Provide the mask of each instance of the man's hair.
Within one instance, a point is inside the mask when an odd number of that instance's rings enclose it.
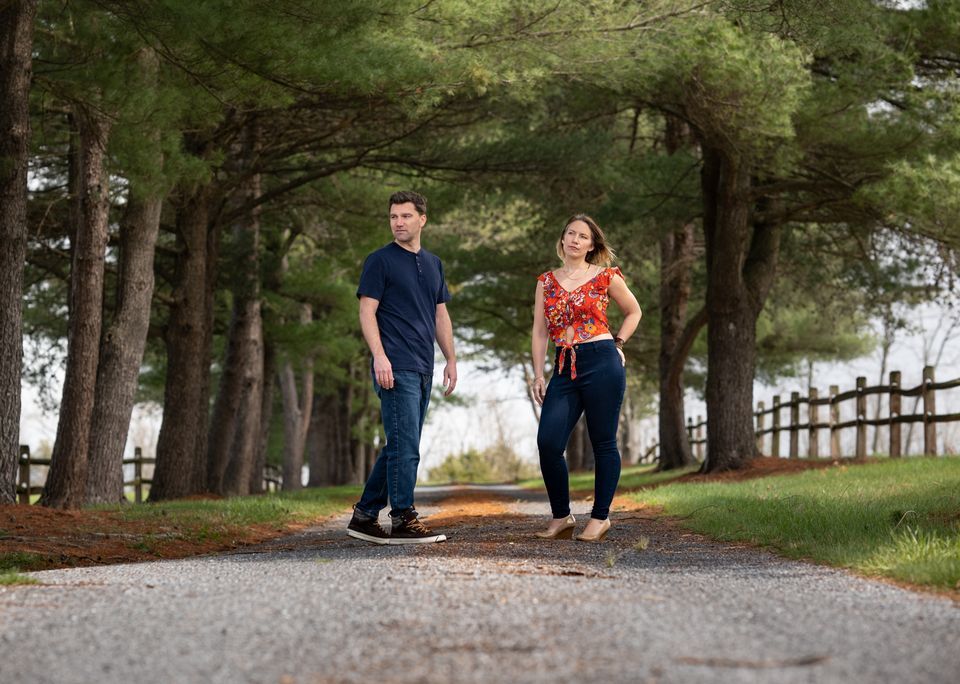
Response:
[[[425,215],[427,202],[425,198],[420,194],[414,191],[401,191],[391,194],[389,201],[389,207],[398,204],[413,203],[417,212],[421,215]]]

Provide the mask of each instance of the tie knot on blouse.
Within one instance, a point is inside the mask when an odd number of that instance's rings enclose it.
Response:
[[[571,357],[571,378],[576,378],[575,355],[572,345],[609,332],[606,312],[609,302],[608,289],[613,276],[624,277],[618,267],[603,268],[598,274],[573,290],[567,290],[561,285],[553,272],[549,270],[537,277],[543,286],[544,313],[549,336],[561,350],[558,371],[562,373],[565,353],[569,350]],[[568,343],[567,336],[568,328],[573,330],[573,340]]]

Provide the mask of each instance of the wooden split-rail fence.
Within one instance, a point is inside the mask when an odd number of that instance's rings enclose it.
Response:
[[[960,378],[939,383],[935,381],[934,368],[929,366],[923,368],[922,382],[917,386],[905,390],[901,385],[901,371],[891,371],[888,384],[868,387],[866,377],[857,377],[855,389],[843,392],[835,385],[830,386],[828,396],[820,397],[817,388],[809,388],[807,396],[802,397],[799,392],[792,392],[789,401],[783,402],[779,395],[774,395],[770,409],[759,401],[754,417],[758,451],[774,457],[800,458],[800,434],[807,433],[807,458],[818,458],[827,454],[820,454],[820,431],[829,432],[829,458],[842,458],[840,435],[842,430],[856,430],[854,458],[862,459],[867,457],[867,427],[887,428],[886,452],[893,459],[903,454],[902,425],[912,423],[923,424],[923,455],[937,455],[937,424],[960,421],[960,413],[936,413],[936,392],[960,387]],[[706,421],[698,415],[697,422],[688,417],[688,437],[698,459],[702,461],[707,447],[705,432]],[[882,395],[887,397],[887,416],[869,419],[867,399],[871,395]],[[922,413],[902,414],[903,397],[919,397],[918,407],[922,403]],[[841,403],[854,401],[855,418],[841,421]],[[784,432],[789,437],[787,454],[781,454],[781,437]],[[781,420],[783,410],[789,411],[789,422],[784,424]],[[801,421],[802,406],[806,406],[805,420]],[[769,449],[765,448],[769,434]]]
[[[31,471],[34,466],[49,466],[52,461],[48,458],[44,459],[32,458],[29,445],[20,445],[19,472],[17,487],[18,504],[30,504],[31,496],[41,494],[43,490],[43,484],[33,484],[31,477]],[[122,465],[134,465],[133,479],[123,483],[125,488],[132,487],[134,491],[134,499],[136,503],[142,503],[144,496],[144,487],[149,487],[152,483],[152,479],[143,477],[143,466],[156,464],[154,458],[143,458],[142,447],[134,447],[134,458],[122,460]],[[263,478],[265,491],[279,491],[282,485],[282,473],[278,467],[269,464],[264,467]]]

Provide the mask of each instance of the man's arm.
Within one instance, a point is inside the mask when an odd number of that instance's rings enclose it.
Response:
[[[445,303],[439,303],[436,309],[436,339],[447,362],[444,371],[443,385],[446,389],[443,396],[448,396],[453,392],[457,382],[457,374],[452,322]]]
[[[383,389],[392,389],[394,385],[394,378],[391,364],[385,353],[381,340],[376,317],[379,301],[370,297],[361,296],[359,302],[359,316],[362,333],[373,357],[374,365],[373,364],[374,374],[377,382]]]

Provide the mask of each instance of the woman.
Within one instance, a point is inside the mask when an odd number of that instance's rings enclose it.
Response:
[[[610,529],[609,509],[620,475],[620,456],[617,444],[617,431],[625,381],[623,345],[635,331],[642,314],[640,306],[625,282],[619,268],[609,266],[614,257],[596,221],[581,213],[568,219],[557,243],[557,254],[563,261],[563,268],[539,275],[537,284],[532,339],[534,378],[532,388],[534,398],[542,407],[538,437],[541,470],[549,496],[553,519],[546,530],[536,536],[549,539],[571,539],[576,521],[570,513],[568,473],[563,454],[570,434],[582,412],[586,414],[587,427],[595,455],[595,494],[591,518],[577,539],[584,541],[601,541]],[[611,297],[625,315],[616,337],[609,331],[606,310]],[[543,376],[548,337],[556,344],[554,372],[548,387]]]

